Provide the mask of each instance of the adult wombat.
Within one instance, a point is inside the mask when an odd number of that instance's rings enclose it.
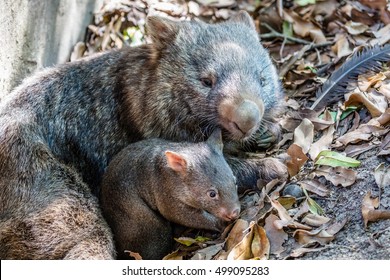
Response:
[[[129,254],[123,251],[127,250],[140,253],[144,259],[160,259],[172,250],[173,233],[171,222],[189,227],[209,230],[220,231],[224,228],[226,222],[232,221],[238,217],[240,209],[235,178],[222,153],[222,142],[220,130],[216,130],[207,141],[195,144],[191,143],[175,143],[160,139],[150,139],[137,142],[126,147],[111,161],[106,172],[103,177],[100,196],[103,214],[112,230],[119,258],[129,258]]]
[[[148,31],[153,40],[152,44],[108,52],[75,62],[57,66],[34,75],[5,97],[0,105],[0,259],[114,258],[114,251],[110,231],[100,212],[96,197],[103,173],[112,157],[130,143],[149,138],[161,138],[169,140],[194,142],[206,139],[216,127],[222,128],[226,139],[240,141],[248,139],[261,127],[273,131],[273,126],[269,119],[281,95],[277,76],[267,52],[261,46],[253,22],[247,13],[241,12],[229,21],[212,25],[200,22],[175,22],[157,17],[150,17],[147,24]],[[225,155],[237,178],[239,187],[255,185],[257,178],[269,179],[286,174],[285,166],[273,159],[250,161]]]

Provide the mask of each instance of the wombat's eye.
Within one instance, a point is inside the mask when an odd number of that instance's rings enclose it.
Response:
[[[214,190],[209,190],[208,193],[209,197],[214,198],[218,197],[217,196],[217,192]]]
[[[213,86],[213,80],[210,78],[201,78],[200,80],[203,86],[205,87],[212,88]]]

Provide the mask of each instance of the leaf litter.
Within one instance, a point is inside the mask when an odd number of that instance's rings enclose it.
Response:
[[[262,43],[269,51],[279,70],[279,74],[286,93],[286,113],[278,119],[283,131],[283,140],[273,149],[267,151],[268,156],[285,155],[290,177],[287,182],[273,181],[263,188],[248,192],[241,196],[242,208],[241,217],[226,229],[222,235],[196,230],[185,230],[183,236],[177,236],[177,249],[164,259],[259,259],[314,258],[390,258],[389,232],[390,186],[389,164],[390,160],[390,73],[389,69],[390,11],[387,1],[319,1],[313,0],[279,1],[274,0],[254,1],[156,1],[136,0],[132,1],[107,1],[100,11],[95,14],[95,21],[88,26],[86,41],[77,43],[71,56],[71,61],[108,49],[139,45],[150,41],[145,32],[145,20],[147,15],[159,15],[178,20],[186,20],[198,18],[211,22],[225,20],[242,9],[250,12],[260,33]],[[321,108],[312,105],[321,101],[316,92],[322,92],[330,91]],[[376,238],[375,243],[383,246],[372,248],[366,245],[369,238]],[[355,67],[363,58],[369,62],[362,67]],[[345,77],[342,83],[330,84],[340,77]],[[143,258],[135,252],[128,252],[136,259]],[[337,70],[336,76],[329,78]]]

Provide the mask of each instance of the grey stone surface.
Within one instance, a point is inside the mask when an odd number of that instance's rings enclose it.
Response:
[[[88,25],[92,20],[93,12],[98,10],[102,6],[103,0],[0,0],[0,98],[8,93],[26,77],[38,69],[64,62],[68,60],[73,46],[79,41],[84,41],[85,32]]]

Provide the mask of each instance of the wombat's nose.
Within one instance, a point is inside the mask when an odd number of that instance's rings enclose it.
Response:
[[[258,125],[261,119],[260,112],[258,106],[253,102],[249,100],[244,100],[237,108],[234,113],[233,121],[234,123],[241,132],[245,135]]]
[[[240,208],[235,208],[234,210],[229,213],[230,212],[224,213],[224,217],[223,217],[225,221],[232,221],[238,218],[240,212]]]

